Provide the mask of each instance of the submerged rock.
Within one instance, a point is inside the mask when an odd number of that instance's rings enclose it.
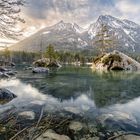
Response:
[[[25,112],[20,112],[18,115],[19,117],[23,119],[34,120],[35,118],[35,113],[32,111],[23,111]]]
[[[83,127],[82,123],[74,121],[70,123],[69,128],[72,130],[76,131],[80,131]]]
[[[140,63],[139,63],[135,60],[128,56],[118,51],[113,51],[113,52],[105,54],[101,56],[94,60],[93,65],[92,63],[92,68],[98,70],[128,70],[133,71],[140,70]]]
[[[10,91],[6,89],[2,88],[0,88],[0,104],[4,104],[8,102],[17,97],[17,96]]]
[[[37,68],[33,68],[32,72],[35,73],[49,73],[49,69],[44,67],[35,67]]]
[[[124,135],[116,138],[113,140],[140,140],[140,136],[130,134],[128,135]]]
[[[80,114],[80,110],[78,108],[74,107],[64,107],[64,110],[68,112],[76,114]]]
[[[64,135],[60,135],[58,134],[54,131],[50,129],[48,130],[35,140],[71,140],[68,136]]]
[[[79,140],[100,140],[100,138],[98,137],[91,137],[89,138],[83,138]]]

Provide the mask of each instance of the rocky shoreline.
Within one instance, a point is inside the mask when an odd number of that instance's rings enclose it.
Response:
[[[2,67],[0,67],[0,78],[10,78],[11,76],[15,76],[17,72],[18,71],[13,71],[13,70]]]
[[[110,120],[111,122],[110,116],[98,115],[101,117],[97,117],[94,121],[90,118],[85,117],[77,110],[71,107],[72,108],[65,107],[61,110],[55,110],[54,112],[50,111],[47,105],[43,104],[39,104],[35,103],[36,104],[29,103],[31,104],[27,106],[23,106],[19,108],[12,106],[3,106],[0,117],[0,139],[5,140],[9,139],[12,140],[61,140],[115,140],[135,140],[140,139],[140,133],[132,132],[128,132],[122,129],[123,130],[117,129],[112,130],[104,123]],[[1,96],[0,97],[4,99],[9,99],[14,100],[12,99],[17,98],[13,93],[5,89],[1,89]],[[129,118],[128,118],[128,114],[122,114],[123,119],[131,119]],[[114,118],[114,123],[117,119]]]
[[[34,113],[30,111],[31,112],[25,112],[19,113],[17,118],[17,114],[12,113],[11,115],[7,112],[9,116],[6,120],[1,120],[0,125],[0,139],[6,140],[7,138],[11,140],[15,139],[18,140],[22,140],[20,139],[27,140],[29,139],[34,140],[63,140],[123,140],[135,140],[140,139],[140,134],[138,133],[128,132],[130,133],[123,131],[111,131],[106,128],[108,127],[105,127],[100,124],[96,124],[88,123],[86,119],[82,117],[74,115],[75,114],[69,114],[60,113],[59,116],[55,114],[50,114],[40,113],[38,117],[38,118],[33,117]],[[57,114],[59,113],[58,111]]]

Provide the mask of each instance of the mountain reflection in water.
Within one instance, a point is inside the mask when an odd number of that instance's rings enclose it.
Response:
[[[68,111],[77,114],[79,114],[84,117],[89,118],[89,122],[96,119],[99,120],[102,124],[107,125],[112,128],[114,124],[126,130],[132,130],[140,132],[140,112],[139,108],[140,104],[140,88],[139,84],[140,80],[140,73],[129,73],[119,72],[101,73],[93,72],[88,68],[69,68],[63,68],[54,73],[47,75],[35,75],[28,71],[24,75],[24,79],[20,78],[23,76],[22,71],[19,72],[18,79],[8,80],[1,80],[0,87],[8,89],[17,95],[17,97],[9,103],[0,107],[0,113],[5,107],[13,105],[17,108],[26,107],[37,105],[45,105],[45,111],[49,111],[53,112],[58,111]],[[31,79],[27,78],[30,74]]]

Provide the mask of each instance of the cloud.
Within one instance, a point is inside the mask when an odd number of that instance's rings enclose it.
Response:
[[[120,11],[121,15],[121,17],[123,17],[131,20],[140,24],[139,20],[140,22],[140,17],[139,13],[140,9],[140,1],[138,0],[124,0],[118,1],[116,0],[116,3],[115,8],[119,10],[117,11]]]
[[[32,23],[33,24],[37,22],[38,24],[43,23],[44,23],[47,25],[53,24],[61,20],[63,20],[67,22],[76,22],[82,25],[84,25],[90,22],[95,20],[99,14],[103,14],[105,10],[108,6],[112,6],[113,2],[113,0],[110,1],[110,0],[38,0],[28,0],[28,4],[24,9],[24,16],[27,20],[26,21],[27,25],[28,23]],[[105,7],[103,3],[102,2],[104,1],[106,6],[106,7]],[[39,22],[40,21],[42,22]]]
[[[140,23],[140,18],[139,14],[140,8],[140,1],[138,0],[27,0],[27,4],[23,10],[23,17],[25,18],[26,22],[25,27],[33,26],[32,27],[32,28],[36,28],[36,30],[38,30],[43,27],[52,25],[60,21],[60,20],[64,20],[66,22],[75,22],[81,25],[82,26],[86,26],[90,24],[91,23],[95,22],[100,15],[108,14],[119,18],[126,18],[134,21]]]
[[[140,11],[140,6],[138,4],[128,0],[127,1],[125,0],[121,1],[120,0],[117,4],[116,2],[116,6],[122,13],[127,14],[131,13],[136,14]]]

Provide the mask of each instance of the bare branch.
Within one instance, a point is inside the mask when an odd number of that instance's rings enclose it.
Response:
[[[19,15],[19,14],[21,11],[21,5],[22,7],[25,3],[25,0],[0,0],[0,37],[4,37],[15,38],[20,35],[21,35],[21,32],[17,31],[14,29],[17,23],[20,22],[24,23],[25,22]]]

